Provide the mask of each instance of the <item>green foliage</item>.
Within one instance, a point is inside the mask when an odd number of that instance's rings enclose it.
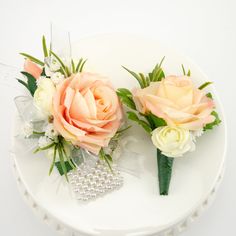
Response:
[[[33,62],[41,66],[44,66],[44,62],[43,62],[40,60],[28,54],[24,53],[20,53],[20,55],[25,56],[23,57],[27,58]]]
[[[146,85],[145,79],[143,78],[138,74],[134,72],[123,66],[122,66],[125,70],[129,72],[138,82],[141,88],[145,88],[145,83]]]
[[[65,141],[63,137],[62,136],[58,136],[58,140],[56,141],[51,141],[53,142],[43,147],[39,147],[33,152],[36,153],[40,151],[44,151],[52,148],[54,149],[53,154],[53,158],[49,171],[49,175],[51,174],[53,169],[54,169],[54,166],[56,166],[60,174],[61,175],[65,175],[65,177],[67,180],[68,181],[67,173],[71,170],[75,168],[75,164],[73,162],[68,156],[65,150],[64,144],[65,146]],[[56,163],[56,159],[57,153],[59,157],[59,161],[57,162]]]
[[[210,114],[213,115],[215,118],[215,120],[211,123],[205,125],[203,129],[204,131],[213,129],[216,125],[217,127],[221,122],[221,121],[217,112],[215,111],[214,111]]]
[[[149,124],[145,121],[140,119],[135,112],[133,112],[129,111],[128,113],[127,111],[128,116],[128,120],[129,119],[136,122],[144,128],[146,132],[147,131],[149,133],[153,132],[152,131],[152,129]]]
[[[190,77],[191,75],[191,73],[190,68],[186,74],[186,71],[183,64],[180,66],[182,67],[183,75],[186,75]]]
[[[157,151],[157,157],[158,167],[158,171],[159,187],[160,195],[168,195],[169,189],[172,173],[173,162],[173,158],[168,157],[162,154],[160,150],[158,148]]]
[[[148,120],[152,125],[153,129],[154,129],[161,126],[166,126],[167,124],[165,120],[154,115],[155,114],[149,113],[150,114],[146,115]]]
[[[67,77],[68,76],[70,76],[71,72],[70,74],[69,68],[68,68],[57,54],[50,50],[50,52],[55,58],[61,66],[61,70],[63,74]]]
[[[163,69],[161,67],[163,62],[165,58],[166,57],[163,57],[160,63],[156,65],[152,72],[150,73],[149,74],[149,78],[150,82],[152,82],[161,81],[164,77],[165,79],[165,75]]]
[[[132,93],[127,89],[123,88],[119,88],[117,91],[117,95],[118,95],[122,103],[128,107],[134,110],[136,110],[136,107],[132,97]]]
[[[146,76],[142,73],[136,73],[123,66],[123,68],[131,74],[138,82],[141,88],[144,88],[149,86],[151,82],[161,81],[165,76],[163,69],[162,70],[161,66],[163,62],[165,57],[163,57],[160,63],[156,65],[154,69]]]
[[[206,94],[206,97],[213,99],[213,97],[211,93],[210,92]]]
[[[69,173],[72,169],[73,171],[73,169],[67,160],[66,162],[65,160],[64,165],[64,169],[63,169],[60,161],[56,162],[55,161],[55,165],[60,175],[65,175],[65,173]],[[65,171],[67,172],[64,172]]]
[[[71,59],[71,61],[72,73],[76,73],[76,71],[75,64],[73,59]]]
[[[82,58],[81,57],[76,67],[75,71],[76,73],[84,71],[83,70],[84,66],[87,61],[87,59],[85,60]]]
[[[20,79],[17,79],[17,81],[26,87],[29,91],[32,96],[34,96],[35,90],[36,92],[37,86],[36,79],[30,74],[26,72],[21,72],[21,74],[22,74],[27,78],[27,82],[24,81]]]
[[[111,172],[113,172],[111,164],[113,161],[111,155],[105,153],[103,148],[101,148],[99,153],[99,157],[100,159],[105,161],[107,164]]]
[[[44,57],[48,57],[48,52],[46,42],[45,36],[43,36],[42,39],[42,45],[43,49]]]
[[[206,82],[200,86],[199,87],[198,89],[202,90],[203,89],[209,85],[213,83],[211,82]]]

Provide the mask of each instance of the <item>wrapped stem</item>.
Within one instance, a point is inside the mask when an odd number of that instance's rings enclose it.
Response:
[[[157,150],[157,155],[158,171],[159,185],[160,195],[168,195],[170,183],[171,179],[173,162],[173,158],[168,157],[162,154],[160,150],[158,148]]]

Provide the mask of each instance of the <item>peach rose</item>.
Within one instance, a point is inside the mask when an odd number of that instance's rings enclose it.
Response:
[[[185,129],[190,130],[198,130],[203,128],[207,124],[213,122],[215,118],[210,114],[213,110],[214,106],[213,100],[207,97],[203,91],[195,87],[194,86],[191,79],[186,76],[176,77],[178,76],[169,76],[159,82],[152,82],[149,87],[142,89],[135,89],[133,92],[134,100],[139,111],[144,114],[150,112],[159,117],[164,119],[167,122],[168,126],[178,126]]]
[[[108,81],[108,80],[103,77],[96,74],[82,72],[82,73],[72,75],[57,86],[53,104],[53,108],[54,124],[55,128],[65,139],[70,141],[74,144],[86,149],[98,155],[101,147],[106,147],[111,139],[117,131],[121,123],[122,117],[122,109],[116,93]]]
[[[30,74],[36,79],[38,79],[42,73],[42,68],[40,67],[36,64],[30,60],[28,59],[26,59],[24,65],[24,71]]]

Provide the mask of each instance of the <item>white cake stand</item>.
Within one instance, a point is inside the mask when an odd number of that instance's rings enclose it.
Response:
[[[14,153],[12,157],[14,170],[19,188],[30,207],[41,219],[59,232],[69,236],[99,235],[104,236],[139,236],[143,235],[172,236],[184,230],[191,222],[195,221],[202,212],[212,202],[223,175],[226,150],[226,127],[221,105],[214,89],[211,85],[209,89],[213,94],[219,114],[223,121],[220,126],[200,137],[197,143],[197,150],[193,153],[189,153],[185,157],[175,161],[169,196],[159,196],[158,191],[156,157],[155,150],[148,137],[140,127],[134,125],[127,135],[134,135],[139,142],[131,144],[131,149],[141,154],[138,167],[139,177],[123,173],[124,179],[124,185],[121,189],[89,203],[79,203],[74,199],[67,183],[56,171],[49,177],[48,172],[50,161],[41,154],[34,155],[31,151],[25,151],[31,144],[26,140],[17,138],[17,128],[13,137]],[[166,74],[182,74],[181,63],[187,68],[191,69],[192,78],[197,85],[209,80],[195,64],[179,53],[164,46],[155,40],[120,34],[112,34],[93,37],[79,41],[73,47],[73,54],[79,57],[88,58],[87,70],[98,72],[111,78],[115,87],[126,87],[130,88],[137,85],[136,81],[125,71],[121,68],[121,64],[135,71],[149,72],[153,67],[164,56],[166,57],[163,66]],[[16,127],[20,126],[20,121],[16,118]]]

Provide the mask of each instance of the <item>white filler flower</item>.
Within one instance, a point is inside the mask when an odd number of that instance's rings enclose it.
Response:
[[[55,85],[57,85],[62,82],[65,78],[63,74],[59,72],[54,72],[56,73],[52,73],[51,78],[51,79]]]
[[[26,138],[30,137],[33,133],[33,127],[31,123],[26,122],[25,124],[24,122],[23,131],[23,132]]]
[[[193,134],[189,131],[182,128],[176,127],[163,126],[163,127],[156,128],[152,133],[152,141],[155,146],[159,149],[160,149],[163,155],[170,157],[179,157],[183,156],[183,154],[189,151],[193,151],[195,150],[195,146]]]
[[[37,89],[35,92],[34,97],[34,102],[36,106],[37,107],[41,110],[43,114],[48,115],[50,115],[52,112],[52,102],[53,96],[56,90],[54,85],[50,78],[45,78],[41,80]]]

